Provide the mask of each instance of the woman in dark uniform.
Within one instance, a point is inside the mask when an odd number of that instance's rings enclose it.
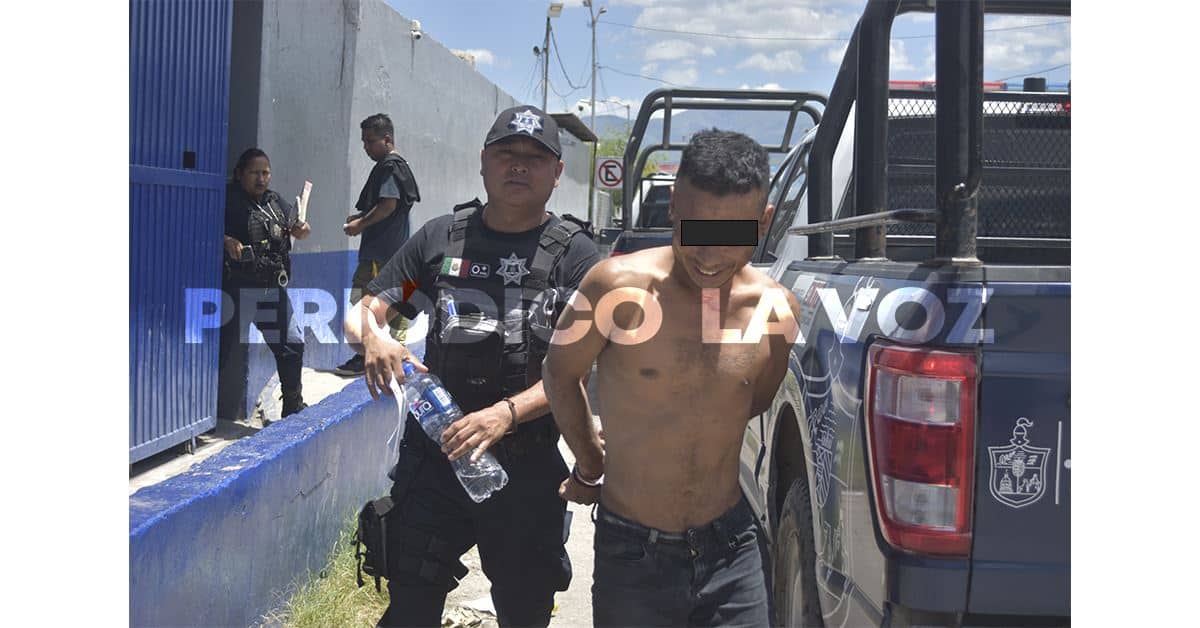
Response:
[[[243,416],[247,383],[245,352],[249,321],[255,322],[275,358],[282,391],[282,418],[306,408],[301,396],[301,373],[304,343],[298,326],[291,324],[291,309],[285,288],[290,279],[290,258],[291,238],[304,239],[311,233],[310,225],[299,220],[295,209],[269,187],[271,176],[269,157],[260,148],[250,148],[240,155],[226,190],[223,289],[233,307],[232,315],[225,314],[220,334],[218,404],[218,419],[236,420]]]

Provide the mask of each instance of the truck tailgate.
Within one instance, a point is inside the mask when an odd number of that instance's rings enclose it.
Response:
[[[972,565],[968,612],[972,614],[998,614],[1042,616],[1069,616],[1070,605],[1070,281],[1050,283],[988,282],[992,292],[985,312],[984,327],[993,331],[994,340],[983,345],[979,407]]]

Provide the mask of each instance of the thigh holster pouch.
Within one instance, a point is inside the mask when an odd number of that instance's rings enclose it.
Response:
[[[447,591],[453,589],[469,570],[454,556],[452,546],[437,535],[403,525],[391,498],[384,497],[366,503],[358,515],[358,527],[354,539],[356,566],[356,582],[360,588],[364,583],[363,574],[373,577],[377,591],[381,590],[380,578],[391,579],[402,574],[412,574],[428,582],[445,586]],[[389,534],[398,538],[396,543],[388,543]],[[389,532],[388,527],[398,528]]]
[[[377,591],[380,591],[380,578],[391,577],[388,570],[387,541],[388,533],[387,529],[388,515],[393,509],[394,504],[390,497],[384,497],[366,503],[359,512],[357,529],[353,541],[355,549],[356,571],[356,580],[359,587],[364,585],[363,572],[374,578]]]
[[[399,543],[391,558],[390,567],[394,574],[412,574],[429,583],[444,586],[447,591],[454,589],[460,580],[467,575],[468,570],[454,554],[454,547],[435,534],[409,527],[404,527],[399,530]]]
[[[364,586],[363,573],[374,578],[377,591],[381,589],[380,580],[410,574],[430,583],[445,586],[447,591],[453,589],[469,570],[457,559],[452,544],[435,534],[406,525],[401,516],[400,504],[404,503],[411,482],[416,476],[424,455],[419,444],[411,444],[406,440],[397,464],[387,475],[394,481],[390,495],[365,503],[358,516],[358,525],[354,538],[357,585]],[[405,507],[412,508],[421,506],[415,503]]]

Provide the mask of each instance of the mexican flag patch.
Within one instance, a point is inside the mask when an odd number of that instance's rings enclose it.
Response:
[[[445,257],[440,271],[440,275],[456,277],[466,277],[470,266],[470,261],[460,258]]]

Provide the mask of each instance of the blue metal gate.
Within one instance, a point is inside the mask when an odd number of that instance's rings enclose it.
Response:
[[[204,313],[184,300],[188,288],[219,288],[223,225],[224,181],[228,129],[229,71],[232,0],[133,0],[130,4],[130,270],[130,464],[168,448],[215,426],[218,344],[216,330],[206,331],[201,342],[187,342],[184,325]]]

